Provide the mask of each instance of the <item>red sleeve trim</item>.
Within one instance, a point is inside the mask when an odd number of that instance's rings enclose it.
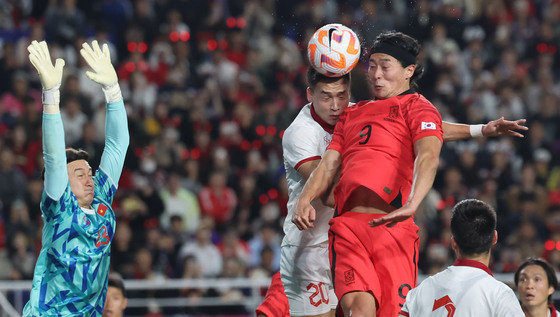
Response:
[[[408,317],[410,316],[409,313],[402,310],[399,312],[400,315]]]
[[[327,148],[326,150],[334,150],[340,153],[341,155],[342,153],[342,146],[338,145],[340,144],[334,144],[332,141]]]
[[[307,162],[316,160],[320,160],[321,158],[321,156],[313,156],[300,161],[294,166],[295,170],[298,170],[301,165]]]

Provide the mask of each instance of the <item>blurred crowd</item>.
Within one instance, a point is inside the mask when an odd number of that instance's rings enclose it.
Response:
[[[112,247],[112,269],[128,279],[147,279],[221,277],[268,277],[278,270],[283,220],[286,214],[287,192],[281,142],[283,132],[307,101],[305,93],[306,48],[308,39],[320,25],[336,22],[348,25],[359,35],[362,45],[362,59],[352,74],[352,101],[371,98],[366,77],[368,49],[382,30],[396,29],[416,37],[424,47],[419,59],[426,69],[418,89],[437,107],[446,122],[483,123],[503,116],[507,119],[527,118],[528,131],[523,139],[508,137],[445,143],[436,183],[416,217],[421,237],[420,273],[431,274],[452,263],[449,222],[451,207],[462,198],[475,197],[492,204],[498,212],[499,239],[490,268],[495,272],[513,272],[527,256],[542,256],[560,270],[560,96],[560,0],[306,0],[116,0],[88,1],[66,0],[33,1],[0,0],[0,280],[31,279],[41,240],[40,196],[42,191],[41,106],[40,82],[28,61],[27,45],[33,40],[47,40],[52,55],[67,60],[60,97],[66,144],[90,152],[92,168],[97,169],[103,148],[105,111],[102,90],[85,76],[86,66],[78,53],[83,41],[109,42],[128,114],[131,141],[114,206],[118,219]],[[238,290],[214,290],[225,300],[244,295]],[[180,296],[198,296],[198,290],[181,290]]]

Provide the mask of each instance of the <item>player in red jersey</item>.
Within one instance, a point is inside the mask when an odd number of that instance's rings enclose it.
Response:
[[[416,40],[400,32],[386,32],[379,35],[372,47],[369,63],[368,76],[371,81],[376,100],[361,102],[347,109],[340,117],[331,142],[321,161],[307,182],[297,203],[293,220],[300,230],[312,227],[316,214],[310,202],[322,195],[333,181],[337,171],[341,168],[340,179],[335,191],[335,217],[330,221],[329,242],[332,277],[336,294],[346,315],[359,316],[371,316],[373,312],[380,316],[396,316],[405,300],[407,291],[416,286],[418,247],[418,228],[411,218],[431,187],[436,173],[443,137],[441,116],[433,105],[421,95],[411,89],[423,70],[415,63],[420,47]]]
[[[280,272],[273,275],[271,284],[266,294],[265,299],[261,305],[256,309],[256,317],[270,317],[274,316],[281,317],[289,317],[289,305],[288,298],[286,297],[280,275]]]

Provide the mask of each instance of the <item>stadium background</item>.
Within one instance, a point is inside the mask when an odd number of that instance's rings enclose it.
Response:
[[[286,214],[287,191],[283,168],[281,135],[305,101],[306,44],[313,31],[326,23],[339,22],[352,28],[361,38],[363,57],[352,74],[352,101],[371,98],[365,77],[368,47],[382,30],[398,29],[419,39],[424,49],[420,56],[426,70],[419,91],[435,104],[446,121],[480,124],[503,116],[507,119],[527,118],[530,130],[524,139],[498,138],[445,143],[435,185],[415,219],[421,228],[420,274],[433,274],[453,262],[449,229],[450,209],[456,201],[469,197],[480,198],[498,209],[499,242],[493,253],[491,268],[496,273],[512,273],[527,256],[542,256],[560,270],[560,102],[560,0],[439,0],[407,1],[337,0],[178,0],[30,1],[1,0],[0,9],[0,281],[31,280],[36,257],[40,249],[41,139],[41,97],[38,77],[28,61],[26,47],[33,40],[47,39],[53,56],[66,59],[61,98],[66,144],[88,150],[96,169],[103,146],[104,102],[100,89],[85,77],[85,65],[77,53],[83,41],[109,42],[128,113],[131,141],[114,206],[119,220],[112,248],[112,269],[127,279],[155,280],[185,278],[266,278],[278,270],[283,219]],[[191,289],[132,292],[129,296],[190,298],[204,296],[227,300],[242,298],[246,289],[213,288],[209,290]],[[196,308],[152,308],[152,315],[197,312]],[[128,309],[128,314],[145,315],[147,309]],[[225,308],[198,309],[201,313],[220,312]],[[228,312],[244,314],[242,305]]]

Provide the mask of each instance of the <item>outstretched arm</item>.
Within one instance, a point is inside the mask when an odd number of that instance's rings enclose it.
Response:
[[[129,137],[127,117],[120,88],[115,70],[110,60],[110,53],[107,44],[103,44],[103,49],[100,48],[97,41],[93,41],[91,47],[86,43],[83,44],[80,53],[94,72],[86,71],[86,75],[92,80],[101,85],[106,98],[106,113],[105,138],[105,148],[101,157],[100,168],[112,179],[115,186],[117,186],[122,170],[126,153],[129,143]]]
[[[505,120],[502,116],[502,118],[488,122],[487,124],[473,125],[459,124],[451,123],[443,121],[443,138],[445,142],[453,141],[482,136],[487,137],[492,137],[502,135],[508,135],[522,138],[524,136],[517,131],[525,131],[529,129],[522,125],[527,121],[524,119],[520,119],[513,121]]]
[[[332,183],[341,163],[341,154],[337,151],[328,149],[325,153],[319,164],[311,174],[304,187],[301,195],[297,201],[294,213],[292,217],[292,221],[301,231],[313,227],[313,223],[315,219],[315,211],[311,204],[312,201],[324,194]]]
[[[42,129],[43,157],[45,165],[45,178],[44,183],[45,187],[45,191],[50,198],[56,201],[61,197],[68,184],[68,179],[65,150],[64,131],[59,107],[60,95],[59,89],[61,85],[62,74],[65,63],[63,59],[57,59],[55,65],[52,64],[48,47],[45,41],[39,42],[33,41],[28,47],[30,61],[37,71],[39,75],[42,87],[43,117]]]
[[[416,158],[414,163],[413,178],[410,196],[404,206],[380,218],[370,221],[370,226],[376,226],[388,223],[392,225],[409,218],[413,216],[420,204],[431,188],[437,171],[442,143],[436,136],[429,136],[419,139],[414,143],[414,147]]]

